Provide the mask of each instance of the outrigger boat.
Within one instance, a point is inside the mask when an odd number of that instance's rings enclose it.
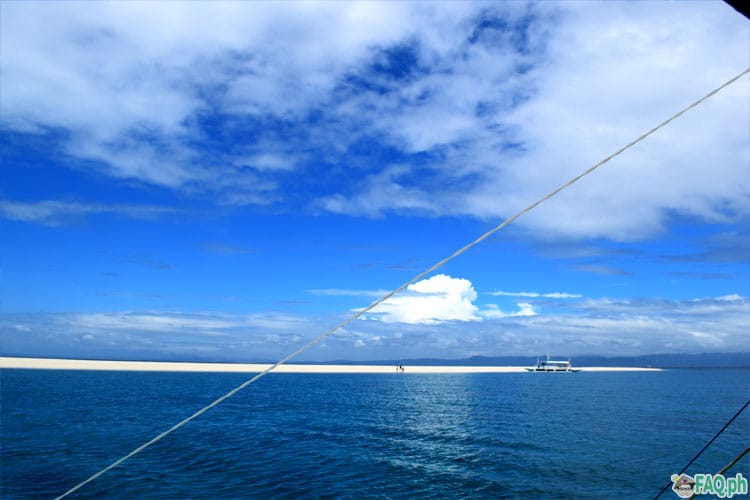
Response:
[[[570,359],[566,361],[552,360],[551,361],[548,353],[546,360],[541,360],[537,359],[537,363],[535,367],[526,368],[527,371],[532,372],[578,372],[582,370],[573,368],[571,364]]]

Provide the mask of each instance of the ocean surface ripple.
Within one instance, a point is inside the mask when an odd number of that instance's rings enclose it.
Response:
[[[646,373],[370,375],[366,374],[272,374],[70,496],[83,499],[301,498],[652,498],[750,396],[750,369],[719,370],[680,370]],[[0,373],[0,496],[4,499],[53,498],[242,382],[248,376],[231,374],[54,371],[6,369]],[[689,471],[714,473],[748,445],[750,412],[746,412]],[[734,471],[750,476],[750,464],[744,459]]]

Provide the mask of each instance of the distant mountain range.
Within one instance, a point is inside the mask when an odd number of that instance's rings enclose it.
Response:
[[[743,367],[750,367],[750,352],[744,353],[713,353],[691,354],[654,354],[635,356],[616,356],[612,357],[588,355],[575,356],[570,359],[574,366],[629,367],[686,368]],[[538,360],[544,357],[512,356],[493,357],[479,356],[473,356],[468,358],[451,360],[432,358],[405,359],[364,362],[340,361],[330,362],[330,364],[359,364],[410,365],[414,366],[427,365],[496,366],[528,366],[535,365]],[[559,356],[553,355],[550,359],[568,359],[568,356]]]
[[[571,359],[573,366],[629,367],[682,368],[713,368],[750,367],[750,352],[738,353],[665,354],[653,354],[634,356],[607,356],[587,355],[575,356]],[[295,364],[398,365],[413,366],[531,366],[544,357],[516,356],[473,356],[468,358],[458,359],[425,358],[364,361],[339,360],[333,361],[291,361]],[[183,362],[221,362],[254,363],[272,363],[277,360],[218,359],[174,358],[167,359],[163,357],[139,356],[138,359],[105,356],[96,358],[105,361],[160,361]],[[19,357],[35,357],[27,355],[19,355],[8,353],[0,353],[0,356]],[[551,359],[568,359],[567,355],[551,355]]]

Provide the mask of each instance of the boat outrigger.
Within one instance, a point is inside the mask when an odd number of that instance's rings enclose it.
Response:
[[[546,360],[541,360],[537,359],[537,363],[535,367],[526,368],[527,371],[532,372],[578,372],[582,370],[573,368],[569,358],[567,361],[551,360],[548,353]]]

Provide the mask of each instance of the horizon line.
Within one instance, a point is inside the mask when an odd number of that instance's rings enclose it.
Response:
[[[0,369],[37,369],[62,370],[119,371],[172,372],[248,373],[258,373],[266,370],[273,364],[249,363],[206,363],[184,362],[128,361],[114,361],[71,359],[0,357]],[[486,366],[444,365],[412,365],[405,367],[398,364],[383,365],[363,364],[285,364],[276,368],[275,373],[325,373],[329,374],[356,373],[394,373],[398,374],[409,373],[526,373],[528,366],[502,366],[490,365]],[[581,371],[596,372],[611,372],[615,371],[634,372],[643,372],[662,371],[662,368],[644,367],[575,367]]]

